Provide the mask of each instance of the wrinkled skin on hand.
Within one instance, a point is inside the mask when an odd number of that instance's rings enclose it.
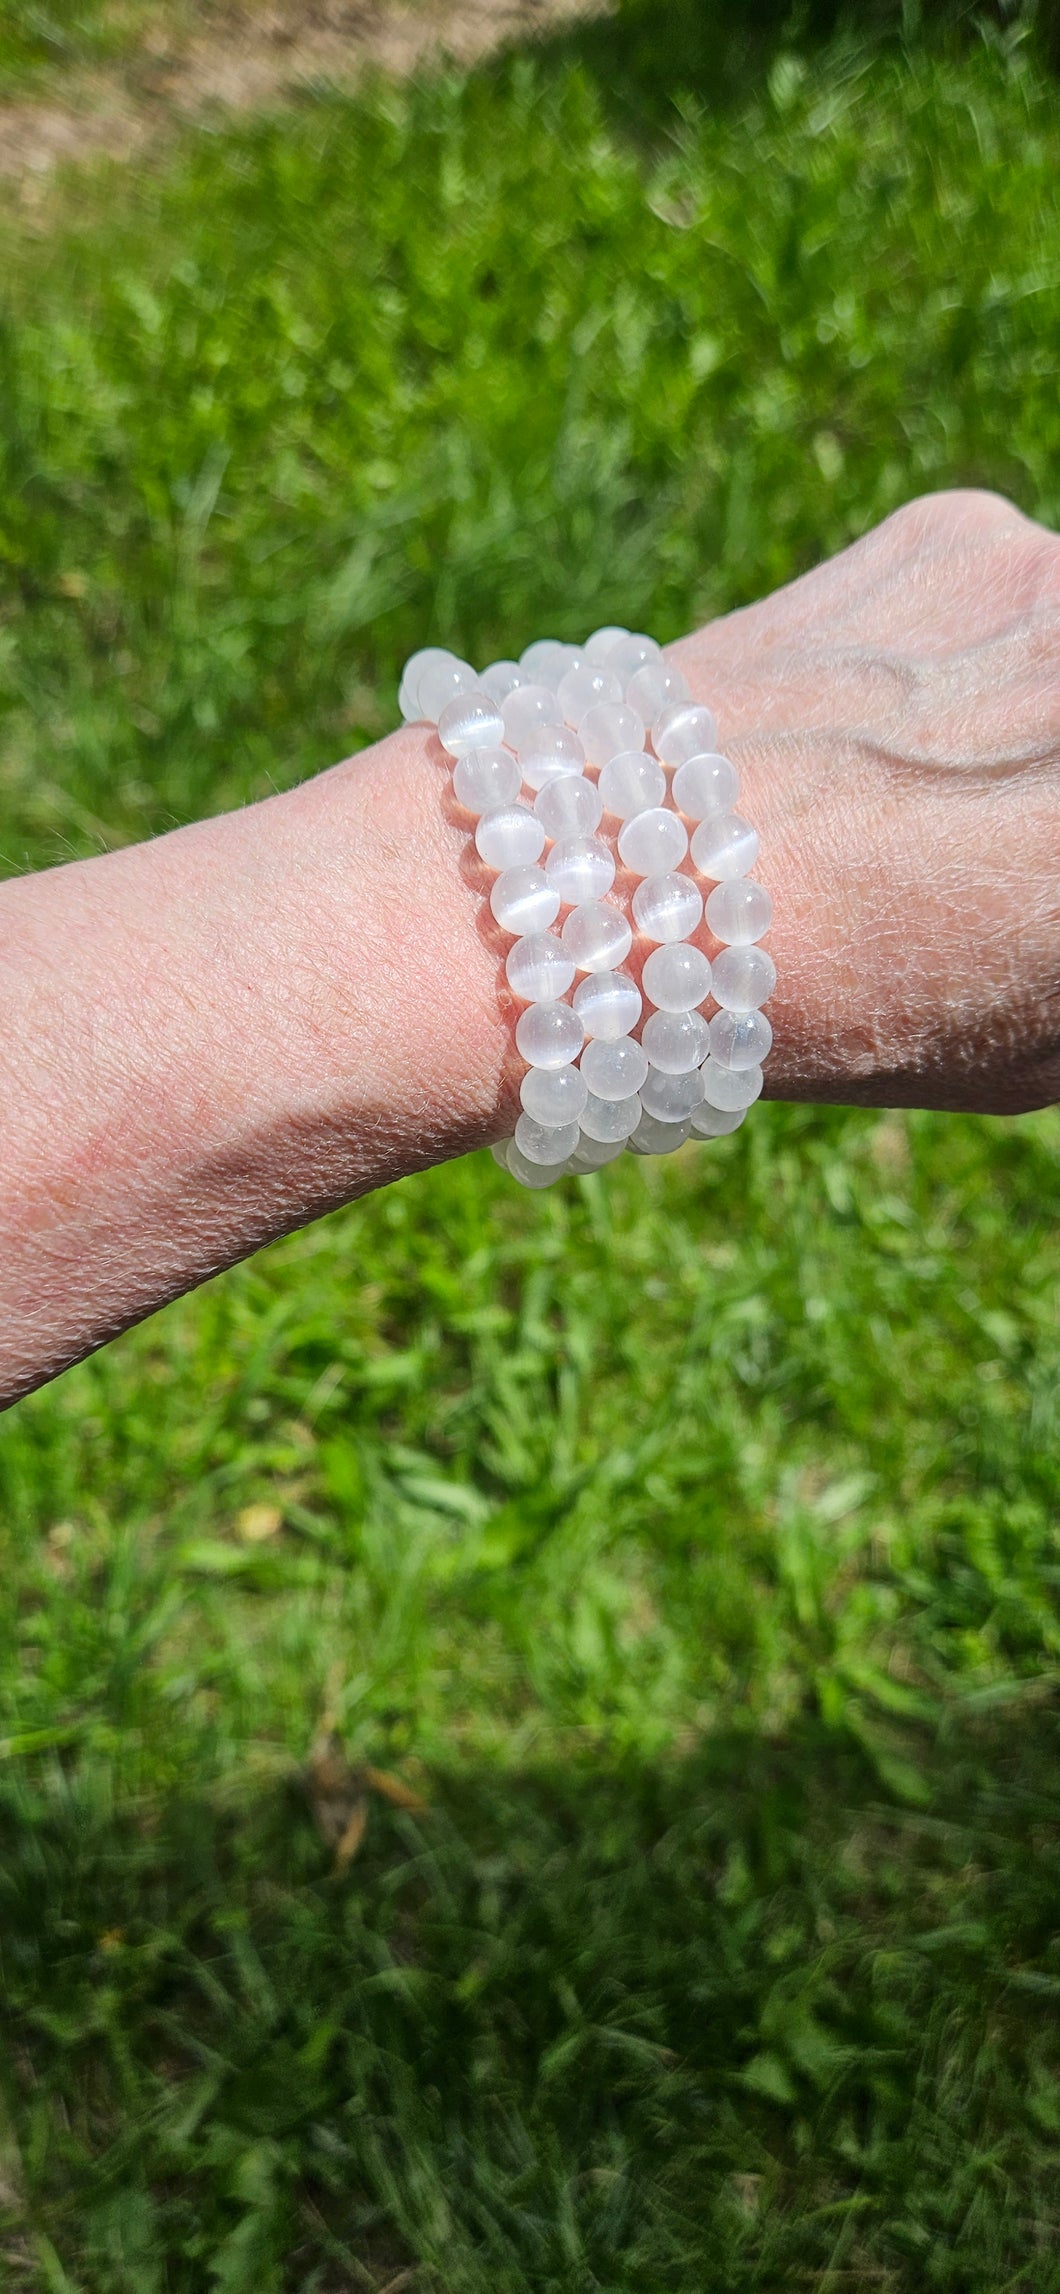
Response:
[[[763,834],[759,875],[774,893],[775,921],[769,941],[780,975],[770,1012],[777,1035],[765,1086],[772,1096],[1013,1113],[1060,1100],[1060,540],[993,494],[956,491],[915,501],[840,555],[761,602],[714,623],[673,649],[695,692],[717,710],[721,743],[740,765],[748,813]]]

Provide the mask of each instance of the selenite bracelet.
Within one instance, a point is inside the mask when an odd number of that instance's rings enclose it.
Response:
[[[497,660],[480,672],[440,647],[417,651],[404,666],[398,699],[404,720],[430,722],[450,759],[455,802],[473,819],[476,853],[493,876],[488,905],[507,940],[505,978],[520,1012],[514,1042],[526,1065],[514,1135],[491,1151],[516,1180],[533,1189],[597,1169],[627,1147],[639,1154],[669,1153],[693,1136],[711,1139],[734,1131],[760,1093],[773,1031],[761,1008],[775,988],[776,966],[759,943],[769,930],[773,910],[768,892],[749,873],[758,858],[758,833],[737,810],[737,768],[718,750],[716,722],[650,636],[611,626],[596,630],[581,648],[550,639],[535,641],[517,661]],[[720,950],[711,961],[693,939],[703,921]],[[624,965],[637,940],[645,948],[639,985]]]

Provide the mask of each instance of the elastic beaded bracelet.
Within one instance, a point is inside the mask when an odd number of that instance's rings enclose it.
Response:
[[[526,1187],[544,1188],[561,1176],[593,1172],[628,1147],[637,1154],[670,1153],[691,1137],[717,1138],[735,1130],[760,1093],[773,1031],[761,1008],[775,988],[776,966],[759,943],[769,931],[773,907],[766,889],[748,875],[758,856],[758,833],[735,809],[740,787],[735,765],[718,751],[716,722],[650,636],[611,626],[595,631],[581,648],[546,638],[527,646],[519,661],[495,661],[481,672],[439,647],[419,651],[405,664],[398,697],[404,719],[431,723],[451,760],[454,799],[473,818],[476,852],[493,875],[489,909],[509,941],[504,968],[511,995],[523,1007],[515,1027],[515,1045],[526,1065],[514,1135],[493,1148],[494,1158]],[[638,983],[624,967],[636,937],[649,944]],[[720,951],[712,962],[692,938],[704,920]],[[619,865],[633,886],[629,897],[616,881]],[[600,830],[604,816],[615,823],[612,842]]]

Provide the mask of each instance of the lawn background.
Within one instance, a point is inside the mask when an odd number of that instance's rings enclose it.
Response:
[[[258,1256],[20,1405],[0,1423],[0,2285],[52,2294],[329,2294],[399,2285],[434,2294],[1058,2288],[1058,2146],[1058,1115],[998,1121],[773,1107],[729,1140],[520,1199],[483,1156],[404,1183]],[[665,44],[643,10],[461,77],[307,97],[271,119],[184,132],[149,173],[102,167],[0,222],[0,849],[8,871],[86,853],[285,786],[387,727],[402,655],[435,637],[480,657],[615,617],[667,636],[787,578],[930,486],[989,483],[1060,525],[1060,118],[1041,46],[1021,24],[772,28],[750,39],[740,14],[675,8]],[[362,1812],[364,1843],[342,1869],[328,1834]]]

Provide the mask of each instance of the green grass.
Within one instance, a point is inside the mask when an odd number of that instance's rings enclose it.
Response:
[[[0,2285],[60,2294],[332,2294],[401,2284],[429,2294],[772,2294],[773,2288],[977,2294],[1060,2288],[1060,1954],[1057,1115],[1003,1122],[768,1108],[731,1141],[519,1200],[484,1157],[406,1183],[260,1256],[11,1411],[0,1427]],[[281,120],[186,142],[151,180],[103,173],[42,238],[7,220],[0,440],[0,788],[9,868],[88,851],[296,779],[388,723],[401,654],[435,634],[486,651],[616,615],[669,633],[788,576],[928,485],[991,482],[1060,523],[1060,121],[1027,43],[993,37],[958,50],[784,52],[736,98],[641,110],[625,32],[609,31],[442,86],[306,104]],[[408,1773],[427,1801],[420,1814],[372,1796],[364,1849],[340,1876],[298,1775],[326,1715],[352,1759]]]

